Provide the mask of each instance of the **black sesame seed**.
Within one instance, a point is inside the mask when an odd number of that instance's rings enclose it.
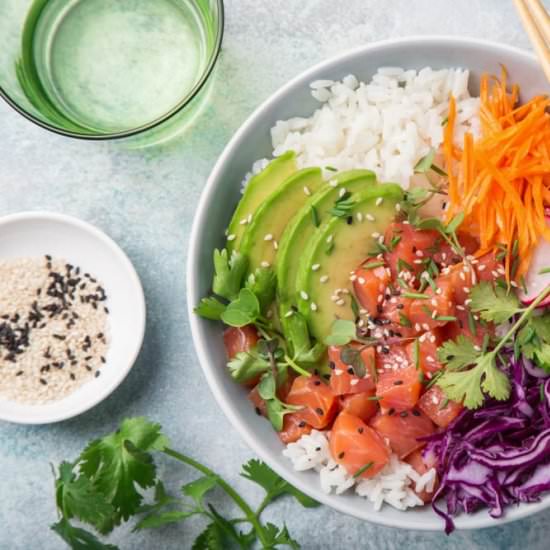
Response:
[[[390,348],[386,346],[383,346],[381,349],[382,353],[387,354],[389,354],[390,350]]]
[[[70,373],[70,377],[72,381],[73,379],[73,382],[76,378],[76,375],[75,377],[74,373]]]
[[[321,451],[321,447],[319,446],[315,448],[316,453],[317,452],[320,452]]]
[[[100,371],[98,371],[100,370],[96,371],[94,376],[96,377],[94,378],[98,378],[100,375]]]
[[[21,370],[17,372],[15,376],[20,376],[25,372]]]
[[[336,366],[334,362],[330,361],[329,364],[329,368],[332,370],[334,370]]]
[[[302,421],[299,422],[298,427],[303,428],[306,426],[306,422],[302,420]]]
[[[317,386],[321,385],[321,381],[319,380],[315,380],[314,383],[315,386]]]
[[[259,407],[255,407],[255,411],[257,415],[261,416],[262,415],[261,411]]]
[[[363,427],[359,427],[357,431],[358,431],[359,434],[362,434],[364,432],[364,428]]]
[[[395,413],[395,409],[393,408],[391,408],[389,409],[387,414],[390,416],[394,414]]]
[[[41,384],[43,385],[47,385],[47,381],[45,379],[41,378],[39,379]]]
[[[340,459],[344,458],[345,454],[345,453],[343,450],[342,452],[338,454],[338,458]]]
[[[324,415],[324,412],[322,408],[318,407],[315,410],[317,414],[321,415],[320,416]]]
[[[414,409],[412,411],[412,415],[418,417],[420,416],[420,412],[418,410]]]
[[[351,375],[354,375],[354,369],[351,367],[350,366],[347,370],[347,373]]]
[[[403,384],[403,381],[401,380],[397,380],[393,382],[393,385],[398,386]]]
[[[404,309],[404,304],[400,303],[396,305],[397,309],[402,310],[400,309]]]
[[[352,216],[348,216],[346,220],[346,222],[349,226],[350,225],[353,223],[353,218]]]
[[[400,414],[400,415],[402,418],[406,418],[408,415],[407,411],[402,411]]]

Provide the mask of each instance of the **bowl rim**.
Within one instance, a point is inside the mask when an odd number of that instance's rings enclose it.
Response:
[[[170,119],[184,109],[199,93],[207,82],[215,66],[221,51],[225,26],[225,13],[224,0],[212,0],[216,3],[219,14],[214,47],[207,63],[199,79],[188,93],[173,107],[169,111],[149,122],[128,130],[98,134],[86,134],[64,129],[39,118],[22,107],[13,99],[0,84],[0,97],[14,110],[28,120],[38,126],[55,134],[82,140],[95,141],[117,140],[132,137],[153,129]]]
[[[397,45],[412,47],[419,45],[467,45],[484,49],[491,48],[500,50],[530,61],[536,61],[535,55],[527,50],[489,40],[458,36],[440,35],[419,36],[412,35],[395,39],[388,39],[349,49],[316,64],[286,82],[258,106],[237,129],[217,160],[209,176],[198,203],[190,234],[186,279],[187,293],[187,306],[192,338],[199,362],[213,396],[228,420],[252,450],[278,474],[309,496],[331,508],[361,520],[389,527],[421,531],[443,531],[443,520],[434,515],[419,522],[413,514],[410,519],[400,518],[398,525],[382,512],[372,512],[368,518],[357,507],[350,505],[344,495],[325,494],[319,486],[314,488],[301,477],[299,472],[279,466],[248,427],[241,423],[231,404],[222,394],[223,384],[217,382],[214,374],[215,366],[209,362],[208,343],[201,333],[201,324],[205,322],[194,313],[193,309],[201,297],[198,292],[200,275],[198,269],[201,250],[199,236],[201,230],[208,222],[208,205],[212,201],[228,158],[233,154],[236,146],[260,116],[297,84],[307,82],[319,71],[359,54],[367,55],[373,51]],[[504,517],[496,519],[490,517],[488,513],[472,516],[463,514],[453,519],[457,530],[471,530],[498,526],[530,516],[550,506],[550,494],[538,502],[525,504],[509,509]]]
[[[51,414],[46,417],[38,419],[21,419],[16,415],[4,414],[0,415],[0,420],[25,425],[38,425],[51,424],[73,418],[91,409],[107,398],[124,380],[134,365],[141,349],[145,333],[146,323],[146,303],[143,288],[136,270],[129,258],[119,245],[103,231],[90,223],[69,215],[39,210],[41,211],[27,211],[0,216],[0,229],[7,224],[32,221],[52,221],[65,224],[69,227],[75,227],[100,241],[111,250],[123,266],[130,279],[129,284],[133,286],[137,318],[139,322],[139,330],[134,348],[129,351],[127,363],[123,367],[117,366],[117,374],[110,384],[100,389],[90,401],[85,404],[63,413]]]

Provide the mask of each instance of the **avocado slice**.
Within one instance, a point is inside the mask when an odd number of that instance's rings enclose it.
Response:
[[[353,290],[350,275],[376,246],[376,239],[383,234],[396,215],[395,205],[403,199],[403,192],[400,186],[395,184],[381,184],[361,192],[350,212],[353,217],[352,224],[345,218],[334,217],[318,229],[310,240],[301,257],[297,277],[297,293],[298,309],[307,320],[311,334],[321,343],[330,332],[334,319],[354,319],[349,295],[340,291],[341,298],[344,302],[339,305],[332,298],[338,289]],[[357,213],[363,214],[361,222],[357,220]]]
[[[297,171],[296,160],[296,154],[292,151],[288,151],[270,162],[262,171],[251,178],[246,187],[244,193],[237,206],[227,230],[227,248],[229,253],[240,248],[241,240],[248,222],[246,220],[251,219],[255,216],[256,212],[263,202],[292,174]]]
[[[323,180],[321,168],[307,168],[296,172],[286,179],[259,207],[253,217],[251,223],[247,224],[241,240],[240,252],[249,258],[249,271],[253,273],[258,267],[269,267],[275,265],[277,259],[278,243],[289,220],[306,201],[323,186],[329,186]]]
[[[376,177],[373,171],[366,170],[350,170],[337,175],[329,181],[329,186],[314,194],[292,219],[286,228],[280,240],[277,263],[278,298],[285,312],[294,301],[296,293],[296,277],[298,269],[299,259],[311,237],[315,233],[316,227],[325,222],[336,202],[341,195],[342,191],[350,193],[352,201],[356,199],[358,193],[376,184]]]

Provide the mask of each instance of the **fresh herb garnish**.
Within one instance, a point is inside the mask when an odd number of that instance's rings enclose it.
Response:
[[[361,267],[366,270],[371,270],[376,268],[385,266],[385,262],[383,261],[379,261],[373,262],[371,261],[366,263]]]
[[[406,327],[410,327],[412,326],[412,322],[410,320],[406,315],[401,312],[399,312],[399,321],[401,326]]]
[[[216,550],[229,547],[250,548],[257,544],[264,549],[272,549],[285,545],[297,550],[300,546],[290,535],[285,525],[279,527],[262,521],[261,516],[266,507],[281,496],[290,495],[305,507],[316,507],[318,503],[291,486],[263,463],[253,459],[243,466],[242,476],[262,487],[265,493],[262,503],[255,511],[234,488],[213,471],[193,459],[170,448],[168,440],[162,433],[160,426],[142,418],[126,419],[117,431],[90,443],[75,461],[60,463],[55,481],[56,503],[60,518],[51,528],[72,548],[82,550],[117,550],[116,546],[104,543],[93,533],[72,524],[71,519],[77,519],[105,536],[117,526],[131,519],[137,520],[133,531],[160,527],[164,525],[187,521],[199,516],[206,520],[205,528],[195,541],[193,548]],[[200,477],[180,487],[179,496],[170,496],[158,475],[154,459],[157,455],[163,455],[189,466],[200,473]],[[222,490],[242,512],[238,520],[224,518],[207,499],[213,489]],[[146,490],[154,488],[154,494],[150,502]]]
[[[428,295],[420,293],[412,292],[404,292],[402,295],[403,297],[413,299],[427,299],[431,298]]]
[[[328,165],[324,167],[325,169],[325,170],[333,172],[337,172],[338,170],[338,169],[332,166]]]
[[[347,365],[352,367],[354,372],[357,377],[362,378],[366,375],[366,368],[363,360],[361,356],[361,348],[355,348],[347,345],[342,348],[340,352],[340,357],[343,363]]]
[[[543,268],[537,273],[540,275],[546,274],[550,273],[550,267],[545,267],[547,268]]]
[[[326,345],[334,345],[338,346],[345,345],[349,343],[357,338],[357,331],[355,323],[353,321],[340,319],[333,322],[330,335],[326,336],[324,341]]]
[[[330,212],[331,215],[341,218],[349,216],[352,209],[355,204],[355,201],[351,199],[351,193],[345,192],[336,200],[334,205]]]
[[[507,376],[497,365],[500,350],[516,334],[519,338],[522,332],[530,326],[535,332],[539,317],[532,316],[534,310],[550,293],[550,285],[526,308],[519,307],[519,302],[513,294],[507,293],[498,287],[494,288],[485,282],[472,289],[472,301],[471,308],[475,311],[486,321],[505,322],[517,315],[518,317],[507,332],[491,350],[487,349],[490,340],[486,339],[482,350],[476,349],[472,342],[460,335],[456,342],[449,341],[444,343],[438,354],[439,360],[446,364],[446,368],[438,382],[448,398],[458,402],[463,402],[465,407],[475,409],[481,406],[484,400],[484,393],[498,400],[507,400],[510,394],[510,382]],[[544,327],[542,345],[540,349],[542,367],[546,364],[544,359],[550,360],[550,344],[546,340],[550,340],[550,329]],[[520,345],[520,351],[528,355],[531,350],[535,354],[535,348],[529,348],[530,344]],[[546,358],[546,349],[549,353]]]
[[[419,340],[417,337],[414,341],[413,346],[413,361],[416,370],[420,370],[420,345]]]
[[[431,170],[438,174],[443,176],[447,176],[447,173],[435,164],[434,163],[435,153],[436,153],[435,149],[431,149],[428,154],[421,158],[417,163],[414,168],[414,172],[418,174],[422,173],[426,173]]]
[[[353,478],[357,478],[363,474],[366,471],[371,468],[374,464],[374,462],[369,462],[357,470],[353,476]]]
[[[319,227],[320,223],[319,215],[315,206],[311,206],[310,209],[311,219],[312,217],[312,222],[315,227]]]

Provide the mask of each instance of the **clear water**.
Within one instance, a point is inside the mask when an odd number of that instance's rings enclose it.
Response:
[[[204,23],[192,0],[48,0],[37,21],[32,38],[32,54],[36,77],[47,98],[64,117],[82,127],[103,132],[114,132],[132,129],[148,123],[170,111],[185,97],[198,81],[208,61]]]

